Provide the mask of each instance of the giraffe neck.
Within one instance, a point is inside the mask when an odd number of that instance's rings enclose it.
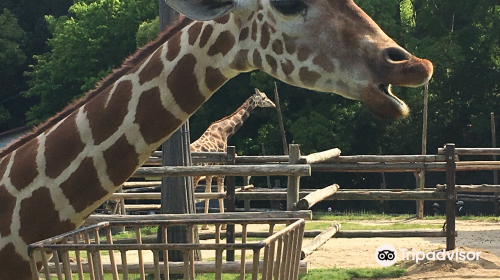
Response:
[[[71,230],[77,227],[144,162],[157,147],[166,139],[222,85],[239,72],[228,66],[234,54],[233,47],[238,28],[232,24],[232,18],[228,17],[218,21],[192,23],[176,34],[142,62],[111,85],[60,121],[0,160],[0,249],[0,261],[4,258],[18,258],[20,266],[28,266],[26,248],[27,244]]]
[[[254,103],[251,97],[244,102],[233,114],[227,117],[223,120],[221,120],[220,124],[223,128],[222,133],[222,138],[226,140],[232,136],[241,128],[243,124],[248,118],[252,112],[256,107],[255,101]]]

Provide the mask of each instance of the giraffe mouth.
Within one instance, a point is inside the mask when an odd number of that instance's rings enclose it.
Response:
[[[377,86],[373,86],[365,88],[362,95],[362,100],[369,112],[375,117],[379,119],[395,119],[402,118],[408,115],[409,109],[406,103],[393,94],[392,89],[392,84],[380,84]]]

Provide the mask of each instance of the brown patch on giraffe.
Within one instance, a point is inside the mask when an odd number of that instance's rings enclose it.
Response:
[[[139,82],[141,85],[159,76],[162,72],[164,68],[163,62],[161,60],[161,55],[162,51],[160,47],[152,56],[151,58],[138,75],[139,79]]]
[[[259,51],[258,50],[254,50],[253,55],[253,64],[258,68],[262,69],[262,59]]]
[[[213,28],[214,29],[212,25],[206,25],[201,35],[199,44],[200,48],[203,48],[207,43],[209,39],[213,32]]]
[[[55,206],[50,195],[49,188],[43,187],[34,191],[31,197],[26,198],[21,202],[20,217],[20,225],[19,235],[23,241],[29,244],[75,229],[77,227],[70,220],[61,221],[59,217],[59,211],[55,209]]]
[[[16,189],[21,190],[28,186],[35,178],[39,173],[36,161],[37,151],[39,146],[38,139],[34,137],[31,141],[17,149],[15,155],[13,159],[13,164],[11,168],[9,176],[13,185]]]
[[[8,264],[8,269],[0,269],[0,279],[5,280],[31,280],[32,278],[29,262],[25,260],[16,252],[15,247],[12,243],[9,243],[0,250],[0,264]]]
[[[206,69],[206,73],[205,78],[206,86],[212,91],[214,91],[224,84],[228,79],[224,76],[218,68],[208,67]]]
[[[322,53],[321,53],[314,58],[313,61],[314,64],[319,66],[325,70],[325,71],[330,72],[330,73],[335,71],[335,68],[333,63],[328,57],[328,56]]]
[[[261,36],[260,43],[262,48],[265,49],[266,49],[270,41],[270,39],[269,24],[266,22],[265,21],[263,25],[262,23],[261,32]]]
[[[179,55],[181,48],[181,36],[182,32],[180,32],[174,36],[169,40],[167,42],[167,51],[166,58],[168,61],[172,61]]]
[[[160,91],[158,87],[156,87],[141,94],[138,103],[136,111],[135,122],[139,125],[142,136],[147,144],[151,144],[156,143],[166,136],[166,133],[173,131],[183,123],[178,119],[163,106],[160,95]]]
[[[294,70],[295,66],[294,68],[293,62],[288,59],[284,59],[286,60],[282,62],[281,63],[282,70],[286,76],[290,75]]]
[[[269,11],[267,13],[267,17],[272,24],[276,24],[276,20],[273,14]]]
[[[179,61],[167,78],[167,85],[175,99],[176,102],[184,112],[191,114],[204,103],[206,99],[199,90],[198,82],[194,72],[194,69],[197,61],[195,56],[192,54],[185,54]]]
[[[275,58],[269,55],[266,55],[266,60],[267,62],[270,66],[273,74],[276,73],[277,69],[277,62]]]
[[[255,13],[255,11],[252,11],[250,15],[248,16],[247,21],[249,21],[254,17]]]
[[[233,17],[233,21],[235,25],[239,28],[241,28],[242,24],[243,24],[241,18],[239,17]]]
[[[246,27],[244,28],[240,31],[239,40],[240,41],[246,40],[248,37],[249,33],[249,29],[250,28]]]
[[[283,32],[282,36],[284,40],[285,46],[286,51],[290,54],[296,53],[295,52],[296,50],[295,39],[291,37],[284,33]]]
[[[123,135],[113,145],[103,152],[103,156],[106,162],[107,168],[107,173],[109,178],[116,187],[126,181],[133,173],[137,168],[139,164],[138,157],[139,159],[139,154],[137,154],[135,147],[128,142],[125,135]]]
[[[5,172],[8,164],[10,160],[11,154],[8,154],[0,160],[0,178],[3,178]]]
[[[299,47],[298,50],[297,57],[299,61],[304,61],[310,56],[311,52],[311,51],[308,47],[302,46],[303,47]]]
[[[243,71],[249,69],[248,55],[249,51],[250,50],[240,50],[235,56],[234,60],[229,64],[230,68],[237,70]]]
[[[231,50],[236,42],[234,35],[228,30],[221,32],[212,46],[211,45],[208,51],[206,55],[213,56],[217,54],[220,53],[224,56]]]
[[[301,67],[299,71],[299,76],[301,80],[305,85],[309,86],[313,86],[316,82],[321,76],[319,73],[313,71],[309,71],[308,67]]]
[[[257,17],[258,21],[262,21],[264,16],[262,15],[264,14],[261,13],[257,14]]]
[[[257,22],[254,20],[252,24],[252,26],[251,39],[254,41],[258,40],[257,39],[257,34],[258,30],[256,29],[258,29]]]
[[[47,136],[45,143],[45,148],[44,152],[46,163],[45,174],[51,178],[57,178],[77,157],[84,149],[85,145],[82,141],[76,123],[76,114],[72,113],[69,117]]]
[[[200,33],[203,26],[203,22],[198,22],[194,24],[188,29],[188,42],[190,46],[194,45]]]
[[[108,102],[109,95],[111,94],[111,87],[95,98],[84,107],[92,133],[95,145],[98,145],[113,135],[121,124],[122,124],[125,117],[128,112],[128,104],[131,98],[133,86],[131,81],[127,80],[122,80],[116,87],[111,97]]]
[[[214,21],[217,23],[221,24],[225,24],[229,21],[230,17],[230,13],[228,13],[220,17],[215,19]]]
[[[98,174],[93,162],[92,158],[86,157],[81,163],[75,172],[71,174],[67,180],[63,182],[60,186],[64,194],[78,214],[94,203],[109,193],[103,189],[98,178]]]
[[[273,41],[272,48],[275,53],[279,55],[282,55],[284,50],[283,49],[283,43],[279,40],[277,39]]]
[[[10,226],[14,209],[16,202],[16,198],[9,193],[4,185],[0,185],[0,236],[7,236],[11,234]]]

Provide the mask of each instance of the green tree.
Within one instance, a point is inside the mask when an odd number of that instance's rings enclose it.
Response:
[[[63,16],[58,18],[51,16],[46,17],[50,31],[53,37],[47,41],[52,51],[35,56],[37,62],[28,74],[32,79],[30,83],[30,89],[25,93],[25,97],[38,97],[41,101],[31,108],[27,115],[27,120],[34,124],[44,120],[60,110],[75,98],[79,97],[89,90],[95,87],[96,83],[109,73],[115,68],[119,67],[124,59],[136,50],[136,34],[140,24],[145,21],[155,18],[158,12],[157,2],[149,0],[132,0],[128,1],[112,0],[97,0],[99,1],[79,2],[70,7],[68,16]]]
[[[12,92],[16,90],[17,84],[12,82],[17,77],[19,68],[23,65],[27,57],[21,47],[26,42],[26,33],[21,29],[15,16],[4,7],[2,15],[0,13],[0,30],[3,30],[0,34],[0,86],[0,99],[2,102],[0,105],[0,123],[6,122],[10,117],[10,112],[4,105],[12,96]]]

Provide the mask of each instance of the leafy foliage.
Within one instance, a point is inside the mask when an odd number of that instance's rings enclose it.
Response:
[[[158,9],[156,2],[148,0],[133,0],[129,1],[109,0],[101,0],[93,2],[76,2],[69,10],[70,15],[57,18],[52,16],[46,16],[50,31],[54,36],[47,41],[52,51],[35,56],[37,63],[28,74],[32,79],[30,83],[30,89],[25,93],[26,97],[40,97],[40,102],[27,113],[27,120],[31,123],[39,123],[61,109],[73,100],[94,87],[98,81],[108,74],[112,69],[120,66],[125,57],[133,53],[136,49],[136,41],[135,37],[140,24],[144,21],[155,17]]]

